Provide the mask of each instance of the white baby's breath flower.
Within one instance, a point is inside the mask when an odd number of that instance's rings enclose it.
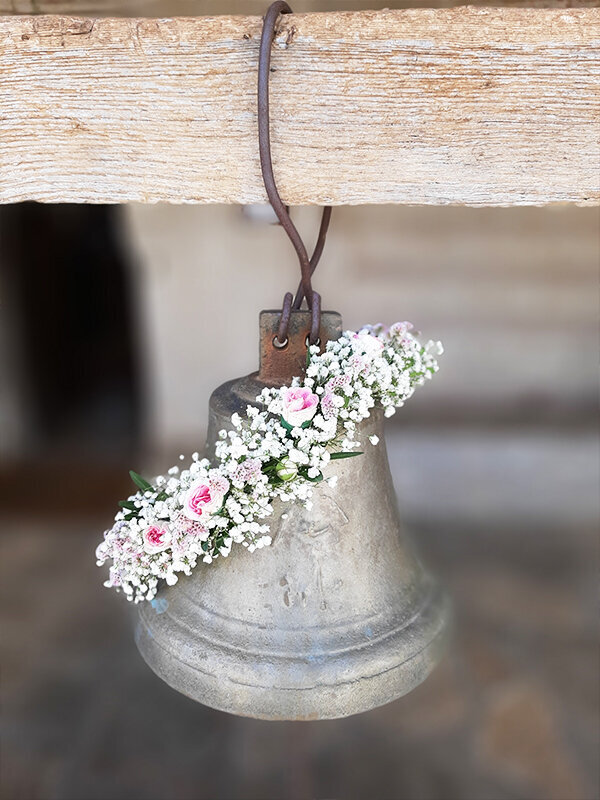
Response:
[[[193,452],[189,466],[180,471],[177,465],[155,479],[151,488],[131,494],[95,552],[98,565],[112,561],[105,585],[123,592],[128,600],[136,603],[153,599],[161,581],[174,586],[180,574],[189,575],[199,561],[209,564],[217,558],[227,556],[235,543],[253,551],[271,544],[269,518],[274,512],[273,500],[302,503],[311,509],[313,489],[319,491],[318,477],[322,474],[330,489],[337,485],[337,475],[327,475],[332,452],[354,452],[358,446],[359,425],[377,404],[383,408],[385,416],[390,416],[439,368],[434,355],[444,352],[439,343],[431,341],[421,345],[409,323],[397,323],[388,329],[379,324],[365,328],[358,333],[346,332],[337,340],[328,342],[322,352],[312,345],[305,379],[293,378],[289,387],[263,389],[257,398],[258,407],[247,405],[244,416],[233,414],[230,429],[219,431],[215,449],[215,464]],[[373,434],[368,438],[374,446],[380,440]]]

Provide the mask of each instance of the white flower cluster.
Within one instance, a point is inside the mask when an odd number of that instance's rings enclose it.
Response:
[[[221,430],[216,447],[216,468],[195,453],[188,468],[173,467],[150,483],[132,471],[131,475],[139,490],[120,504],[121,508],[96,551],[97,565],[112,561],[106,586],[122,590],[130,601],[153,600],[161,579],[171,586],[178,581],[178,573],[189,575],[199,560],[208,563],[219,556],[227,556],[235,542],[252,550],[271,544],[267,519],[273,512],[273,500],[298,501],[310,507],[314,485],[324,479],[329,461],[357,455],[356,428],[378,403],[389,417],[438,368],[435,356],[443,353],[440,342],[420,343],[406,321],[384,329],[382,324],[343,334],[338,340],[328,342],[322,354],[316,345],[309,348],[309,361],[304,378],[295,378],[289,387],[265,389],[257,399],[261,407],[247,406],[246,416],[232,415],[230,431]],[[377,445],[377,436],[370,436],[371,445]],[[326,480],[334,487],[336,475]]]

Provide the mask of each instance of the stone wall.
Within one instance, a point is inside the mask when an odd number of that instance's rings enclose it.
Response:
[[[443,339],[446,349],[439,375],[401,412],[405,421],[528,421],[575,422],[595,409],[598,300],[595,286],[598,264],[598,219],[596,209],[558,208],[477,209],[455,208],[405,208],[385,206],[335,209],[327,247],[314,281],[327,307],[341,311],[347,326],[409,318],[427,337]],[[257,353],[257,315],[262,308],[277,307],[285,291],[296,287],[298,270],[291,247],[280,227],[249,223],[237,207],[133,206],[126,207],[126,232],[137,274],[147,388],[149,441],[160,446],[203,437],[209,393],[220,382],[255,369]],[[294,214],[308,241],[317,233],[318,210],[304,207]]]

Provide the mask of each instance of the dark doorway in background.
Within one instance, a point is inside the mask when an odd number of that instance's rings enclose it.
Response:
[[[5,297],[2,302],[10,304],[11,338],[18,341],[18,370],[26,401],[23,405],[26,415],[27,439],[43,452],[51,448],[75,456],[130,451],[136,444],[140,419],[135,315],[130,268],[120,244],[118,206],[23,203],[0,209],[0,260]]]

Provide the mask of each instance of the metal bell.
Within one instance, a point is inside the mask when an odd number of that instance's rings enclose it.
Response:
[[[379,435],[379,446],[366,446],[360,457],[332,462],[327,471],[339,476],[335,490],[324,482],[315,486],[311,510],[299,504],[277,503],[270,521],[273,545],[252,553],[241,547],[210,565],[201,564],[174,587],[163,586],[153,604],[141,604],[136,639],[141,654],[153,670],[172,687],[199,702],[230,713],[272,720],[311,720],[344,717],[390,702],[410,691],[427,677],[440,657],[449,615],[448,600],[422,565],[400,521],[382,432],[382,413],[374,412],[361,426],[358,439]],[[218,430],[229,428],[232,413],[243,413],[264,386],[287,383],[305,364],[310,313],[293,311],[286,348],[273,347],[280,312],[261,312],[261,365],[259,373],[224,384],[212,394],[207,448],[210,455]],[[342,317],[332,312],[322,313],[321,342],[340,337]]]

